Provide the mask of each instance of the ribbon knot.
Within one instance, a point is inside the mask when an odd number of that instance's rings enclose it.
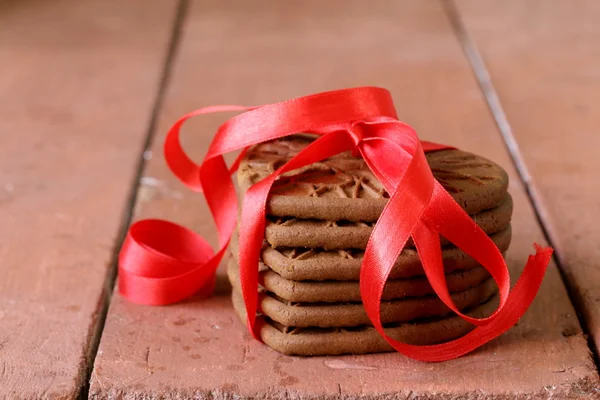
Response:
[[[352,122],[347,130],[353,143],[352,154],[355,157],[360,157],[360,152],[359,148],[364,138],[369,136],[368,127],[361,121],[357,122]]]
[[[132,226],[119,256],[119,292],[131,301],[156,305],[176,302],[199,292],[210,293],[216,272],[238,222],[238,199],[229,175],[235,171],[249,146],[301,132],[319,134],[318,138],[273,173],[250,187],[244,197],[239,234],[241,288],[246,308],[248,329],[260,341],[260,326],[256,320],[258,305],[258,263],[264,236],[267,201],[272,184],[282,174],[348,151],[361,156],[389,193],[390,198],[376,224],[366,247],[361,267],[360,288],[364,307],[374,327],[396,350],[412,358],[425,361],[442,361],[462,356],[495,338],[514,325],[527,309],[537,293],[553,250],[536,246],[536,254],[530,256],[521,276],[511,292],[507,266],[497,247],[433,177],[423,152],[450,148],[443,145],[420,141],[415,131],[397,119],[390,92],[382,88],[363,87],[328,92],[259,107],[225,106],[206,107],[185,115],[172,126],[165,139],[164,154],[169,168],[189,188],[204,194],[219,233],[219,249],[213,253],[206,241],[192,231],[166,221],[154,220],[139,221]],[[411,236],[415,244],[425,273],[437,296],[461,318],[477,326],[469,334],[447,343],[429,346],[406,345],[386,335],[379,312],[382,293],[392,267]],[[497,310],[487,318],[475,319],[461,313],[453,303],[446,284],[440,244],[440,234],[484,266],[498,285],[500,302]],[[188,118],[220,111],[247,111],[229,120],[219,128],[201,165],[197,165],[184,153],[179,140],[180,127]],[[222,155],[235,150],[242,150],[237,159],[229,169]]]

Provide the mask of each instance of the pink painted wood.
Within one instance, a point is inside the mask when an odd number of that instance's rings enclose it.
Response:
[[[76,398],[84,386],[91,367],[91,352],[98,333],[100,317],[105,309],[116,241],[125,213],[158,86],[176,9],[172,2],[148,1],[123,2],[115,0],[88,2],[63,0],[50,2],[2,1],[0,8],[0,398]]]
[[[598,178],[600,162],[597,152],[600,145],[600,72],[600,3],[590,0],[544,2],[540,1],[469,1],[459,0],[458,4],[468,31],[479,48],[488,69],[523,159],[527,167],[537,206],[555,245],[572,294],[576,300],[596,348],[600,350],[600,249],[598,245],[600,210]]]
[[[387,1],[338,1],[322,2],[223,2],[195,1],[189,13],[181,47],[159,124],[151,161],[146,166],[135,217],[168,218],[191,227],[214,242],[215,236],[207,210],[199,196],[186,191],[170,174],[160,155],[165,131],[183,112],[214,103],[259,104],[324,90],[368,84],[385,86],[393,92],[402,119],[415,126],[423,138],[449,143],[494,159],[508,169],[512,180],[510,190],[515,199],[514,240],[507,259],[516,277],[535,241],[544,241],[522,186],[470,68],[441,5],[437,2]],[[593,394],[599,378],[574,312],[556,269],[552,264],[537,300],[518,326],[500,338],[467,357],[441,364],[422,364],[396,354],[315,358],[285,357],[250,339],[231,308],[228,285],[221,279],[217,295],[207,300],[193,299],[168,307],[148,307],[130,304],[117,294],[113,298],[91,382],[91,396],[98,399],[139,398],[251,397],[256,398],[338,398],[391,396],[460,398],[494,396],[498,398],[583,396]],[[192,120],[184,129],[184,145],[199,160],[223,116]]]

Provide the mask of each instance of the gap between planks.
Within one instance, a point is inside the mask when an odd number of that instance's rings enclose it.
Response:
[[[495,122],[512,161],[522,182],[538,223],[546,240],[555,249],[553,257],[570,300],[574,307],[582,330],[587,340],[590,351],[593,355],[596,366],[600,368],[600,349],[596,348],[590,333],[589,325],[582,311],[584,306],[583,301],[577,290],[568,278],[563,266],[564,260],[556,245],[556,236],[549,222],[547,211],[542,207],[539,195],[533,184],[532,179],[519,146],[503,108],[484,61],[474,41],[469,34],[467,29],[453,0],[440,0],[455,33],[458,41],[469,63],[482,92],[491,114]]]
[[[112,257],[111,264],[105,282],[104,292],[100,300],[101,304],[97,323],[95,327],[88,355],[88,366],[79,397],[80,400],[88,399],[90,380],[107,316],[108,310],[113,294],[117,273],[118,255],[132,220],[133,216],[133,210],[137,200],[137,196],[146,160],[146,155],[152,145],[155,134],[158,116],[164,100],[166,89],[170,81],[173,63],[179,46],[182,30],[189,7],[189,0],[179,0],[170,35],[154,103],[152,107],[144,141],[139,155],[135,174],[127,200]]]

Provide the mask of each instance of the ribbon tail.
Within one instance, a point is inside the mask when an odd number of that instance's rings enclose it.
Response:
[[[432,346],[417,346],[418,350],[412,357],[422,361],[438,362],[457,358],[469,353],[499,336],[516,324],[525,313],[537,295],[553,253],[552,249],[548,247],[543,248],[536,244],[536,253],[530,256],[521,276],[511,292],[504,307],[500,311],[495,319],[485,326],[477,327],[465,336],[450,342]]]
[[[360,276],[360,290],[364,307],[372,323],[382,336],[394,346],[394,341],[386,335],[381,321],[380,310],[381,297],[390,271],[409,238],[414,228],[420,221],[422,215],[426,208],[432,194],[434,180],[423,152],[418,148],[415,155],[410,161],[404,175],[398,184],[374,228],[365,250]],[[378,160],[368,160],[374,164]],[[401,351],[402,346],[394,348]]]
[[[552,249],[536,246],[536,254],[529,257],[522,275],[509,295],[505,304],[497,313],[495,317],[483,326],[477,327],[461,338],[437,345],[420,346],[403,343],[388,336],[383,327],[379,313],[379,304],[387,276],[383,265],[391,267],[391,263],[382,262],[389,253],[396,250],[396,245],[384,242],[386,249],[382,254],[374,251],[375,243],[380,243],[386,235],[390,235],[392,231],[383,229],[384,225],[380,228],[376,225],[366,251],[361,272],[361,292],[365,308],[374,326],[389,344],[397,351],[418,361],[435,362],[446,361],[460,357],[476,349],[501,335],[513,326],[523,315],[529,307],[537,294],[552,255]],[[388,204],[390,213],[395,213],[394,206],[396,200],[393,196]],[[389,218],[385,209],[379,221]]]
[[[256,314],[259,309],[258,298],[258,265],[264,236],[266,216],[266,206],[268,195],[275,180],[282,174],[302,167],[332,156],[351,148],[351,144],[346,133],[342,131],[329,133],[317,139],[276,171],[251,187],[246,193],[243,204],[239,239],[240,281],[247,314],[247,321],[248,329],[255,339],[260,340],[259,328],[256,322]]]
[[[520,319],[535,297],[542,281],[552,253],[552,249],[536,247],[537,253],[529,259],[522,276],[511,293],[508,271],[502,255],[491,240],[454,201],[438,182],[434,182],[432,196],[415,203],[410,201],[420,197],[413,194],[404,198],[398,194],[400,190],[408,192],[423,189],[428,179],[425,174],[418,174],[410,170],[415,157],[421,157],[422,149],[409,148],[413,138],[408,138],[405,144],[409,144],[408,148],[396,142],[395,157],[399,158],[396,166],[389,166],[390,157],[382,140],[362,150],[363,156],[371,169],[390,191],[389,186],[399,181],[397,188],[380,217],[369,240],[361,268],[360,287],[364,307],[373,325],[389,344],[402,354],[420,361],[443,361],[459,357],[470,352],[502,334]],[[438,232],[471,255],[489,271],[500,288],[500,306],[490,318],[478,319],[459,314],[464,319],[479,326],[463,337],[443,344],[426,346],[416,346],[403,343],[388,336],[383,327],[380,314],[380,301],[387,278],[395,260],[409,236],[413,236],[423,262],[424,269],[435,291],[451,309],[456,309],[448,292],[443,267]],[[401,151],[408,152],[412,160],[407,163]],[[419,209],[425,210],[416,218],[411,214]],[[428,145],[429,150],[438,149],[436,145]],[[405,224],[407,231],[397,226]],[[388,139],[392,138],[390,129]],[[399,177],[404,169],[404,175]]]
[[[258,308],[258,273],[259,269],[258,264],[263,241],[266,219],[266,204],[267,198],[270,188],[278,174],[273,174],[267,178],[253,185],[247,192],[244,198],[242,212],[241,221],[239,229],[239,254],[240,282],[247,315],[247,326],[249,331],[255,339],[260,341],[260,334],[256,328],[256,315]]]

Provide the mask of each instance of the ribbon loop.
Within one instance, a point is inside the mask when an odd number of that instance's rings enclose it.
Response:
[[[199,276],[204,266],[213,256],[213,251],[209,244],[201,237],[193,232],[171,222],[160,220],[141,220],[132,225],[123,244],[119,259],[119,291],[132,302],[145,304],[160,305],[179,301],[200,291],[207,295],[212,292],[211,284],[214,280],[214,274],[207,277],[204,283],[196,285],[195,277]]]
[[[360,157],[359,147],[364,138],[368,136],[365,125],[363,125],[361,121],[351,123],[347,130],[352,141],[354,145],[352,151],[352,155],[355,157]]]
[[[391,196],[374,228],[366,248],[360,274],[360,292],[365,309],[374,327],[399,352],[415,359],[426,361],[440,361],[459,357],[497,337],[517,322],[535,297],[552,254],[552,249],[536,246],[536,254],[530,257],[520,279],[511,292],[507,266],[497,247],[461,208],[434,178],[423,152],[447,149],[451,147],[421,141],[413,128],[398,120],[390,93],[382,88],[364,87],[322,93],[259,107],[225,106],[206,107],[185,115],[169,129],[164,146],[165,158],[170,169],[190,189],[204,194],[219,233],[219,249],[215,252],[203,238],[192,231],[166,221],[154,220],[139,221],[132,225],[119,255],[119,289],[122,295],[135,302],[155,305],[176,302],[198,293],[206,296],[212,292],[216,272],[236,226],[238,212],[237,197],[230,176],[236,169],[248,146],[302,132],[321,136],[269,176],[254,185],[247,191],[243,203],[240,230],[240,274],[242,293],[246,307],[248,330],[260,341],[260,327],[256,319],[258,308],[258,262],[264,235],[267,201],[272,184],[282,174],[350,150],[357,156],[361,156]],[[386,335],[380,316],[381,297],[391,269],[410,237],[414,240],[426,275],[438,297],[463,319],[477,326],[471,333],[447,343],[431,346],[413,346],[398,342]],[[500,306],[490,317],[475,319],[461,313],[453,303],[446,284],[439,240],[440,233],[485,267],[499,286]],[[185,154],[179,139],[181,127],[187,119],[204,114],[224,111],[245,111],[224,123],[218,130],[201,165],[197,165]],[[236,150],[242,151],[230,169],[225,163],[223,155]]]

